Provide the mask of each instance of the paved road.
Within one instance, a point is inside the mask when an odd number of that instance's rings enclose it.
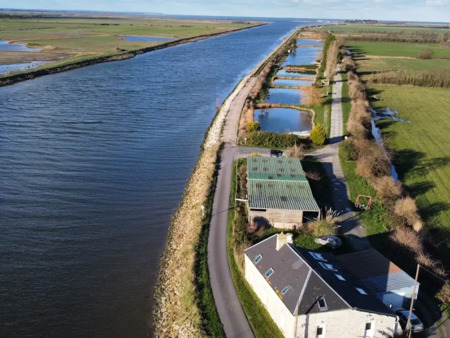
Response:
[[[330,140],[329,144],[325,147],[317,151],[313,154],[322,164],[332,183],[333,188],[332,195],[335,209],[340,213],[338,222],[341,226],[341,232],[349,237],[351,245],[357,250],[363,250],[371,247],[369,241],[365,238],[366,234],[361,222],[352,211],[352,205],[348,197],[346,182],[338,155],[339,145],[343,138],[342,94],[342,80],[340,74],[335,76],[335,85],[333,86],[332,97]]]

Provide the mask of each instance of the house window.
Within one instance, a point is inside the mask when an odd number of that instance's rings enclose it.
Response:
[[[346,281],[346,280],[343,276],[339,274],[335,274],[336,278],[337,278],[342,281]]]
[[[324,269],[329,270],[336,271],[336,270],[332,264],[320,262],[319,263]]]
[[[318,326],[316,330],[316,338],[325,338],[325,328],[322,324],[321,326]]]
[[[373,323],[370,322],[365,324],[364,338],[372,338],[374,335],[374,327]]]
[[[319,253],[313,252],[309,252],[309,253],[314,259],[326,262],[327,260]]]
[[[289,290],[290,288],[291,287],[288,286],[284,287],[282,291],[282,295],[286,294]]]
[[[368,295],[366,291],[361,288],[355,287],[355,288],[360,294],[364,295]]]
[[[274,271],[271,267],[265,274],[266,278],[269,278],[273,273]]]
[[[320,311],[324,311],[328,310],[328,307],[326,301],[324,297],[320,297],[317,302],[318,306]]]
[[[254,260],[254,263],[258,263],[262,258],[262,256],[260,253],[259,256],[258,254]]]

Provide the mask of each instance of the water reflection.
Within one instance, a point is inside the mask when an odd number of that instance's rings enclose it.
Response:
[[[266,131],[283,133],[286,132],[300,132],[312,130],[312,122],[311,115],[307,112],[294,109],[280,108],[270,108],[268,109],[256,109],[254,113],[254,120],[260,122],[261,130]]]

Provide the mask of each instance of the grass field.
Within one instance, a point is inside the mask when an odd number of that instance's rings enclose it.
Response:
[[[0,51],[0,64],[9,64],[33,61],[56,61],[62,58],[70,59],[87,55],[94,57],[117,52],[117,49],[126,50],[133,50],[163,43],[161,42],[124,41],[118,35],[162,37],[170,38],[174,40],[202,35],[218,33],[248,27],[254,24],[249,22],[236,22],[228,20],[219,21],[207,20],[189,20],[168,19],[125,16],[110,18],[57,18],[52,19],[36,18],[0,18],[0,40],[14,41],[34,47],[41,47],[41,51],[31,52]]]
[[[321,27],[321,30],[329,30],[334,33],[343,34],[355,34],[362,33],[360,34],[375,33],[392,33],[396,32],[400,33],[402,32],[409,33],[420,32],[441,33],[450,31],[450,29],[445,29],[437,28],[437,26],[441,26],[443,25],[416,26],[408,25],[410,26],[392,25],[372,25],[350,24],[344,25],[337,25],[325,26]]]
[[[433,44],[397,42],[383,42],[361,41],[346,41],[346,44],[350,50],[364,55],[383,56],[408,57],[417,57],[422,50],[429,49],[434,51],[433,58],[450,58],[450,49],[444,47],[438,44]]]
[[[383,135],[389,139],[390,147],[396,150],[397,155],[394,163],[407,190],[415,198],[422,216],[432,227],[448,227],[450,223],[450,150],[448,146],[448,130],[450,130],[450,104],[448,100],[450,93],[450,89],[432,88],[402,87],[394,87],[372,86],[383,100],[372,103],[375,108],[388,107],[399,111],[399,117],[412,123],[403,122],[379,121],[378,125],[382,128]]]

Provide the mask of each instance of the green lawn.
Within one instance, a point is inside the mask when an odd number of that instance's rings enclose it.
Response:
[[[450,228],[450,147],[448,146],[450,125],[450,90],[439,88],[379,86],[370,86],[380,92],[379,96],[384,100],[373,103],[374,108],[389,107],[399,112],[399,117],[412,123],[387,121],[379,121],[378,124],[382,129],[383,134],[390,139],[390,146],[398,152],[394,163],[408,192],[414,196],[423,218],[433,227],[439,227]]]
[[[372,25],[350,24],[344,25],[338,25],[324,26],[320,28],[323,30],[329,30],[335,33],[343,33],[347,34],[352,33],[352,34],[359,33],[363,34],[374,33],[380,34],[381,33],[403,33],[411,34],[415,32],[440,33],[446,32],[450,31],[450,30],[439,29],[431,25],[425,27],[421,27],[412,25],[404,26],[382,25]]]
[[[438,44],[434,44],[389,42],[378,42],[356,41],[347,41],[346,44],[350,50],[366,55],[381,56],[412,57],[416,58],[422,50],[429,49],[434,50],[433,58],[450,58],[450,50]]]

